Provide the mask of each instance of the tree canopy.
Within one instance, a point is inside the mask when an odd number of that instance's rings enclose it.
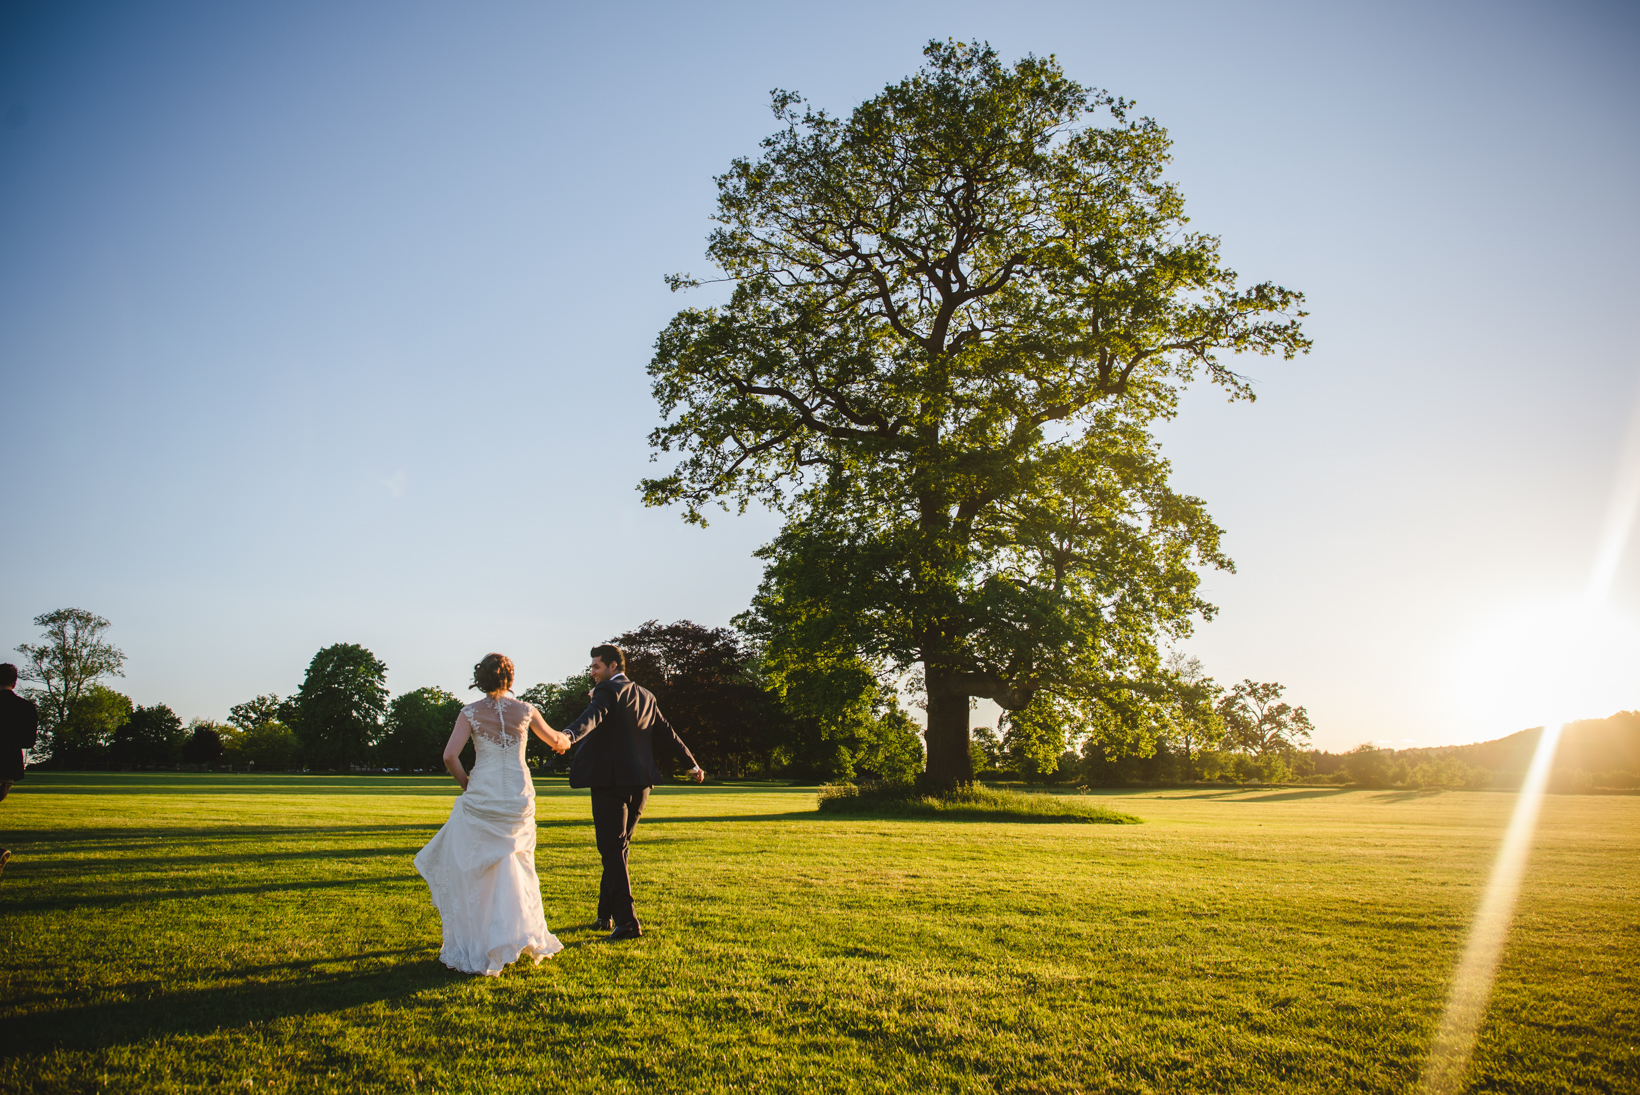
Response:
[[[1223,720],[1226,745],[1260,756],[1290,753],[1308,744],[1313,726],[1304,707],[1294,707],[1280,699],[1286,687],[1277,682],[1257,682],[1247,679],[1231,688],[1218,703],[1217,712]]]
[[[385,767],[411,771],[440,770],[442,753],[463,707],[462,700],[442,688],[424,687],[395,697],[388,707],[384,734],[377,748],[377,760]]]
[[[768,769],[778,739],[767,731],[777,716],[756,675],[756,660],[740,635],[730,628],[708,628],[684,619],[667,625],[651,620],[610,640],[626,652],[628,677],[654,694],[661,708],[701,764],[716,774],[739,777]]]
[[[166,704],[157,704],[150,706],[137,706],[123,725],[114,732],[109,751],[110,758],[115,765],[128,768],[172,766],[178,762],[189,733],[178,715]]]
[[[387,707],[386,666],[369,651],[358,644],[337,644],[322,649],[313,657],[303,683],[293,699],[296,735],[301,740],[303,760],[309,767],[343,769],[366,760],[381,731],[381,723]]]
[[[25,658],[19,677],[42,686],[28,690],[40,706],[43,728],[50,732],[69,717],[71,709],[99,679],[110,676],[122,676],[125,654],[106,640],[105,634],[110,625],[108,620],[86,610],[70,608],[43,613],[32,621],[45,632],[40,643],[19,645],[17,649]]]
[[[972,777],[967,724],[972,697],[990,697],[1010,711],[1025,711],[1040,693],[1087,723],[1160,689],[1159,646],[1214,610],[1198,593],[1197,567],[1231,567],[1201,501],[1174,492],[1148,425],[1175,412],[1181,388],[1203,375],[1238,399],[1253,393],[1222,355],[1303,353],[1301,294],[1267,282],[1240,289],[1213,236],[1189,230],[1178,188],[1164,179],[1169,136],[1125,101],[1071,81],[1050,56],[1004,65],[989,46],[931,42],[923,69],[838,118],[784,91],[772,95],[782,128],[718,179],[717,222],[707,253],[734,288],[726,305],[682,310],[660,334],[649,374],[666,422],[650,436],[656,452],[681,454],[676,467],[642,484],[647,504],[682,503],[687,519],[702,523],[707,503],[772,505],[788,520],[762,555],[768,566],[754,607],[774,658],[788,651],[840,665],[854,657],[881,673],[920,665],[928,715],[928,774],[939,783]],[[678,275],[674,289],[701,284]]]
[[[52,731],[49,746],[50,762],[53,767],[67,769],[106,768],[110,761],[109,751],[115,734],[131,717],[135,706],[130,698],[101,684],[91,684],[70,706],[67,718],[59,722]]]

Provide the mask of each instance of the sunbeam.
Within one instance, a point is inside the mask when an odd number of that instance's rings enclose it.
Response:
[[[1538,813],[1562,729],[1558,724],[1544,727],[1459,963],[1420,1089],[1428,1095],[1445,1095],[1460,1089],[1490,995],[1498,963],[1510,929],[1516,899],[1532,845]]]
[[[1636,628],[1607,605],[1607,598],[1640,508],[1640,405],[1638,401],[1620,454],[1593,567],[1583,597],[1574,605],[1554,606],[1514,621],[1516,628],[1494,628],[1492,648],[1478,646],[1471,656],[1489,659],[1494,681],[1508,684],[1491,690],[1491,698],[1507,700],[1523,712],[1542,706],[1547,718],[1459,962],[1420,1086],[1425,1095],[1446,1095],[1461,1089],[1513,919],[1514,909],[1534,838],[1537,819],[1565,720],[1606,712],[1632,696]],[[1532,660],[1510,666],[1509,658]]]

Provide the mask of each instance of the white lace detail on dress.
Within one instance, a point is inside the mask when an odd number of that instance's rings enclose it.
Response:
[[[497,697],[476,702],[463,709],[475,738],[482,737],[489,743],[509,750],[517,746],[526,733],[530,719],[531,706],[520,701]],[[525,718],[515,730],[507,727],[507,719],[511,708],[522,708]],[[481,718],[479,713],[485,708],[494,713],[495,725],[491,726],[487,715]]]

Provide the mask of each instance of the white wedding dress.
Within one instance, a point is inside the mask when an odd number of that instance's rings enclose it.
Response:
[[[497,976],[505,966],[527,953],[538,962],[563,948],[545,922],[534,860],[536,837],[534,788],[525,761],[525,746],[533,708],[525,702],[503,698],[481,700],[463,709],[461,716],[468,723],[476,754],[467,789],[455,800],[449,820],[415,857],[415,868],[426,881],[442,920],[443,940],[440,958],[451,970]]]

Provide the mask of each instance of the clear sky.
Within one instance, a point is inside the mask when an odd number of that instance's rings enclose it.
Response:
[[[1628,3],[681,3],[45,3],[0,4],[0,453],[7,503],[0,534],[0,645],[32,640],[36,613],[81,606],[111,618],[133,699],[211,718],[259,692],[290,693],[319,646],[358,641],[387,662],[394,692],[435,684],[461,692],[471,664],[492,648],[514,656],[525,684],[574,672],[590,644],[651,618],[724,624],[747,603],[760,571],[750,552],[777,527],[769,514],[724,517],[702,532],[637,501],[656,413],[644,371],[655,334],[680,305],[661,276],[701,270],[715,175],[773,128],[766,93],[783,86],[839,112],[915,69],[929,37],[988,40],[1008,58],[1053,52],[1074,78],[1130,98],[1170,130],[1193,227],[1218,234],[1235,269],[1306,291],[1316,352],[1296,362],[1247,361],[1261,398],[1236,406],[1203,389],[1162,433],[1179,487],[1206,498],[1240,570],[1206,582],[1222,614],[1187,644],[1219,680],[1279,680],[1312,713],[1320,746],[1468,742],[1529,725],[1498,699],[1533,663],[1503,672],[1496,621],[1585,587],[1640,390],[1633,326],[1640,289],[1640,10]],[[1640,547],[1620,556],[1611,598],[1625,616],[1640,614]],[[1614,706],[1640,708],[1640,661],[1614,684]]]

